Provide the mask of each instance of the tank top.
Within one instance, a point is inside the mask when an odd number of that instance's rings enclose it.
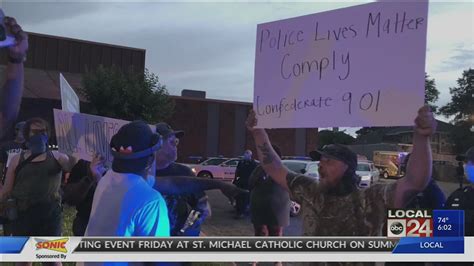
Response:
[[[22,167],[15,178],[13,189],[11,195],[17,202],[20,209],[26,209],[34,205],[43,203],[60,201],[60,190],[62,171],[61,167],[51,151],[48,151],[45,160],[36,162],[30,162]],[[21,152],[19,164],[26,159],[24,157],[24,152]]]

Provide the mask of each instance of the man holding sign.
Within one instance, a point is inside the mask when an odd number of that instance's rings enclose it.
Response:
[[[436,129],[436,122],[429,107],[425,106],[419,109],[415,122],[415,127],[413,139],[413,151],[407,166],[406,176],[390,184],[378,184],[364,190],[358,190],[355,183],[355,171],[357,164],[357,155],[342,145],[329,145],[318,151],[321,156],[319,169],[320,181],[304,175],[292,172],[284,166],[272,147],[269,138],[264,129],[256,128],[257,122],[255,111],[251,111],[246,122],[247,127],[254,137],[257,148],[259,159],[264,170],[277,183],[290,192],[291,197],[302,205],[304,235],[311,236],[381,236],[387,208],[402,208],[418,193],[424,190],[431,177],[432,161],[430,138]]]

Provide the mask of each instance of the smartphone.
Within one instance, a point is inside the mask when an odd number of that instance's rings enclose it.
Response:
[[[5,16],[2,9],[0,7],[0,48],[8,47],[11,46],[15,45],[15,38],[11,35],[10,35],[5,26],[4,22],[4,18]]]

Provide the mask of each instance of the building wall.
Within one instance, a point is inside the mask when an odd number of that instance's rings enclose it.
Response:
[[[181,129],[186,131],[185,137],[180,142],[178,161],[187,162],[190,156],[201,156],[205,157],[216,156],[233,157],[242,155],[245,149],[250,149],[256,155],[256,149],[253,138],[244,125],[248,112],[252,105],[249,103],[171,96],[175,103],[175,113],[167,122],[175,129]],[[281,148],[283,155],[296,155],[307,156],[317,145],[317,129],[271,129],[267,131],[273,144],[277,145]]]
[[[145,50],[87,41],[35,33],[28,33],[29,48],[27,60],[24,67],[46,70],[55,70],[72,73],[83,73],[89,70],[95,69],[98,65],[102,65],[106,66],[115,65],[119,67],[123,70],[127,70],[131,67],[137,71],[143,72],[145,65]],[[0,52],[0,64],[6,65],[7,60],[6,52],[3,48]]]
[[[454,147],[448,133],[443,132],[436,132],[431,139],[431,145],[433,153],[442,154],[446,154],[448,155],[453,154]],[[407,132],[396,135],[393,135],[386,138],[388,140],[398,143],[412,144],[413,138],[413,132]]]

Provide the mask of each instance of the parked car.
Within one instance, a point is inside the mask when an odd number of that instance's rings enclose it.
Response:
[[[225,158],[210,158],[202,163],[195,166],[191,168],[194,173],[199,177],[216,179],[220,179],[224,181],[233,181],[235,174],[236,168],[238,164],[241,159],[237,158],[231,158],[233,159]]]
[[[377,182],[378,182],[380,174],[379,170],[377,169],[372,161],[358,161],[356,172],[356,173],[360,178],[359,187],[363,188],[368,187],[372,185]]]
[[[294,172],[299,173],[305,174],[305,175],[313,177],[317,179],[319,179],[319,171],[318,173],[319,166],[319,162],[317,161],[297,160],[282,160],[282,162],[286,167]]]

